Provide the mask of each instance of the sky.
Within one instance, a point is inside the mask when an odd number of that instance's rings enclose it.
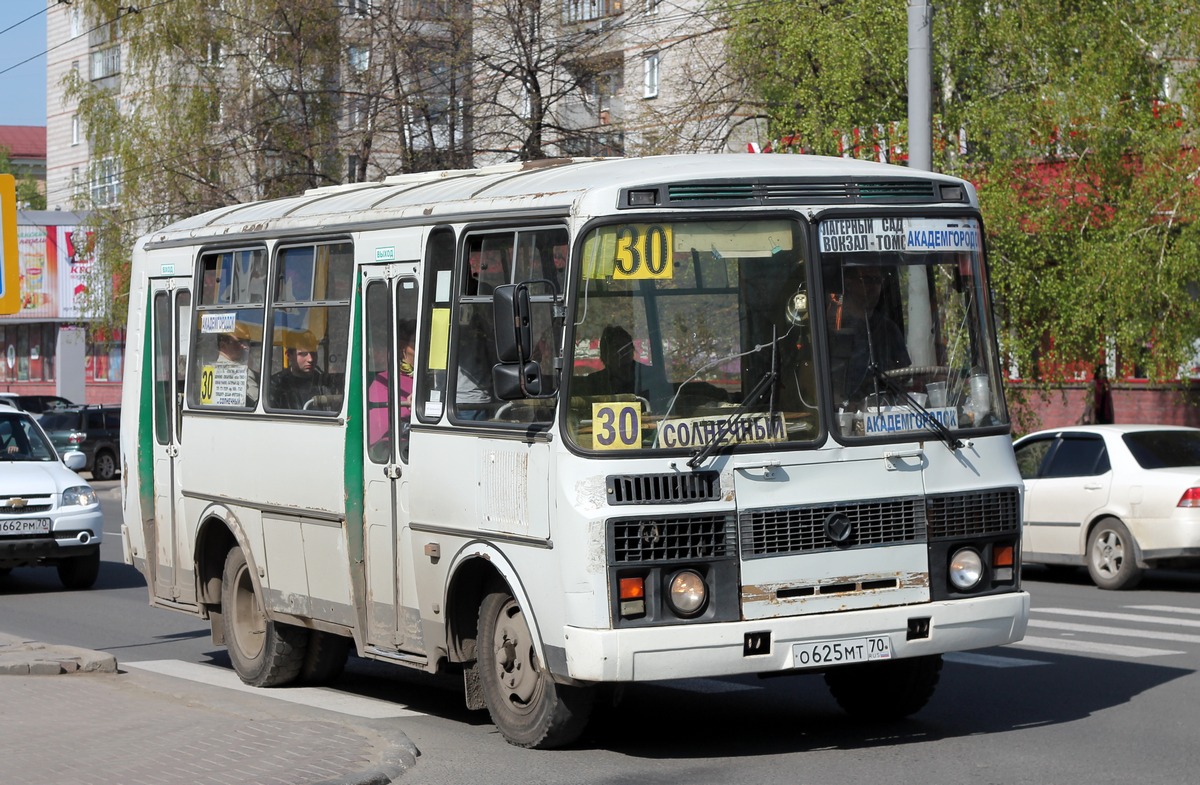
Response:
[[[23,125],[44,126],[46,122],[46,9],[53,0],[0,0],[0,125]],[[23,20],[31,16],[35,17],[18,25]],[[17,66],[30,57],[35,58]]]

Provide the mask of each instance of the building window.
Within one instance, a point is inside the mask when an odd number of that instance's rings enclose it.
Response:
[[[70,12],[70,36],[72,39],[78,37],[82,31],[82,23],[81,10],[77,7],[73,7]]]
[[[370,62],[370,52],[367,47],[355,45],[348,48],[348,61],[351,68],[358,73],[363,73],[369,68]]]
[[[120,53],[120,45],[117,44],[90,52],[90,81],[98,81],[119,74],[121,70]]]
[[[659,53],[654,53],[646,56],[644,63],[644,98],[653,98],[658,96],[659,88],[660,64],[660,57]]]
[[[55,356],[58,324],[53,323],[36,323],[32,324],[12,324],[0,327],[0,383],[17,381],[46,382],[55,381]]]
[[[108,206],[116,203],[119,193],[119,181],[117,161],[113,158],[105,158],[95,163],[94,176],[91,187],[91,195],[93,204],[97,206]]]
[[[603,18],[621,13],[623,6],[623,0],[565,0],[563,7],[563,18],[565,22],[584,22]]]
[[[110,334],[102,334],[95,340],[90,343],[85,361],[85,371],[89,380],[100,382],[121,382],[123,378],[123,360],[124,338],[123,331],[117,330]]]
[[[72,118],[72,126],[71,131],[72,137],[71,144],[74,146],[79,144],[81,139],[80,123],[80,119],[78,115],[74,115]]]

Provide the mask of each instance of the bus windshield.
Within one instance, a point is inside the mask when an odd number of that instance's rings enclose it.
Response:
[[[979,223],[971,218],[834,217],[818,223],[820,294],[810,296],[808,263],[798,222],[788,219],[674,222],[604,225],[592,230],[584,240],[575,300],[573,361],[566,384],[568,437],[578,448],[599,451],[646,449],[710,453],[714,447],[812,442],[821,433],[818,397],[832,401],[830,430],[840,439],[949,437],[954,430],[1006,424],[991,326],[988,320]],[[818,377],[813,338],[818,330],[825,333],[827,379]]]
[[[564,393],[568,396],[567,436],[578,448],[590,450],[671,449],[702,450],[711,445],[813,441],[819,431],[805,247],[797,220],[772,218],[729,221],[684,220],[673,222],[605,225],[594,229],[584,238],[575,302],[573,362]]]
[[[995,355],[995,342],[986,304],[987,288],[983,279],[981,230],[977,221],[969,218],[841,217],[822,220],[818,229],[823,287],[822,314],[827,334],[829,378],[839,434],[849,438],[903,436],[924,430],[948,432],[956,429],[1001,425],[1007,422]]]

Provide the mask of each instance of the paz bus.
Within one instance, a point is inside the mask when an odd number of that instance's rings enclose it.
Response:
[[[525,747],[558,747],[578,738],[603,685],[692,677],[819,673],[846,712],[871,717],[904,717],[922,708],[936,687],[944,653],[1012,643],[1024,635],[1030,602],[1020,583],[1020,479],[1011,446],[976,191],[960,178],[866,162],[808,156],[697,155],[628,159],[568,159],[416,174],[312,190],[294,197],[226,206],[141,237],[133,253],[124,403],[122,444],[123,553],[147,579],[151,604],[206,618],[243,682],[260,686],[326,682],[340,674],[349,654],[430,672],[461,672],[468,706],[485,709],[508,742]]]

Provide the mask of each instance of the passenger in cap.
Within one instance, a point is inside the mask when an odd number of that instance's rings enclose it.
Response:
[[[218,356],[216,362],[217,366],[224,366],[228,372],[217,369],[218,377],[226,377],[234,381],[243,392],[235,393],[241,400],[234,400],[222,403],[252,407],[257,404],[259,393],[259,369],[251,366],[251,347],[253,340],[249,329],[240,321],[235,323],[233,331],[217,335]],[[237,368],[230,368],[231,365],[247,369],[243,372]]]
[[[340,408],[340,395],[335,398],[332,381],[318,366],[318,342],[310,331],[285,331],[283,338],[284,353],[282,369],[272,376],[269,392],[271,407],[276,409],[330,411]]]

